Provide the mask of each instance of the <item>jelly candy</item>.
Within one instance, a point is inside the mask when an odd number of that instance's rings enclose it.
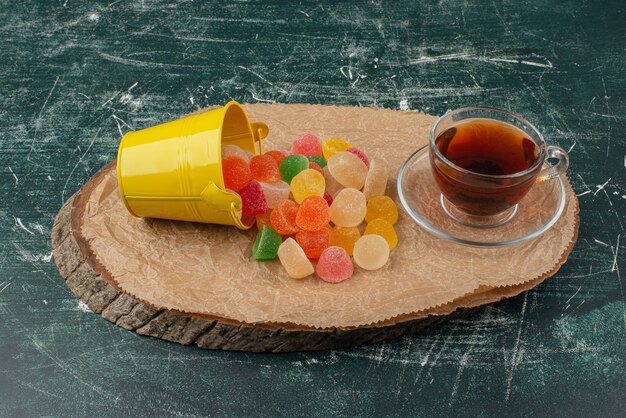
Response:
[[[363,152],[356,148],[349,148],[345,151],[351,153],[359,157],[368,168],[370,167],[370,162],[368,158]]]
[[[268,209],[266,199],[261,186],[259,182],[255,180],[252,180],[238,192],[242,200],[242,213],[245,215],[256,215],[265,213]]]
[[[221,154],[222,160],[223,160],[229,157],[236,156],[243,159],[247,163],[249,163],[251,159],[254,154],[252,152],[246,151],[239,147],[235,145],[226,144],[228,145],[222,145]]]
[[[341,139],[337,138],[333,138],[322,142],[322,149],[324,158],[327,160],[333,155],[339,152],[345,151],[349,148],[352,148],[352,145],[345,141]]]
[[[278,205],[272,212],[270,216],[270,221],[273,228],[282,235],[290,235],[298,232],[298,228],[296,225],[296,217],[298,210],[298,205],[294,202],[290,200],[285,200]]]
[[[339,152],[330,157],[327,161],[327,166],[332,176],[343,186],[356,189],[360,189],[363,187],[368,172],[368,168],[359,157],[354,154],[347,152]]]
[[[297,279],[303,278],[312,274],[313,274],[314,270],[313,266],[301,247],[293,238],[287,238],[280,246],[278,249],[278,256],[281,263],[290,277]]]
[[[296,154],[303,155],[307,157],[314,155],[322,156],[322,148],[318,137],[314,135],[309,133],[300,135],[293,141],[291,148],[291,153]]]
[[[330,195],[334,197],[339,191],[343,189],[343,186],[336,181],[330,173],[328,167],[326,167],[322,170],[324,171],[324,176],[326,184],[326,191]]]
[[[323,175],[324,173],[323,169],[317,164],[313,162],[310,161],[309,164],[309,169],[312,169],[318,172]]]
[[[247,162],[243,159],[236,156],[232,156],[222,160],[222,168],[225,188],[237,192],[252,180],[251,173]]]
[[[329,228],[326,227],[314,232],[308,231],[297,231],[295,238],[297,242],[302,248],[309,259],[317,259],[321,254],[329,245],[331,232]]]
[[[330,221],[330,209],[325,199],[318,196],[312,196],[305,199],[298,210],[296,217],[296,225],[300,230],[311,231],[317,231],[325,227]]]
[[[281,235],[270,227],[263,225],[257,236],[252,249],[253,257],[257,260],[268,260],[275,259],[278,253],[278,249],[282,242],[282,238]]]
[[[363,192],[367,199],[368,199],[374,196],[384,195],[385,193],[387,182],[387,172],[384,165],[376,160],[371,160],[370,167],[366,177]]]
[[[381,218],[377,218],[372,220],[368,223],[363,235],[369,235],[374,234],[379,235],[384,238],[387,242],[391,250],[397,246],[398,242],[398,238],[394,228],[392,224],[388,220]],[[332,243],[332,237],[331,240]]]
[[[314,155],[308,157],[309,161],[317,164],[319,167],[324,168],[327,164],[326,159],[320,155]]]
[[[361,237],[361,235],[357,227],[344,227],[336,226],[332,228],[331,234],[330,245],[340,247],[344,249],[351,257],[352,255],[355,242]]]
[[[354,271],[354,266],[349,254],[343,248],[335,246],[330,246],[323,251],[320,256],[316,268],[317,275],[323,280],[330,283],[339,283],[351,277]]]
[[[289,155],[282,160],[279,167],[280,173],[283,180],[288,183],[291,183],[291,180],[299,173],[309,167],[309,160],[305,157],[301,155]]]
[[[253,156],[249,164],[252,177],[256,180],[263,182],[272,183],[280,180],[281,178],[278,166],[274,158],[266,154],[262,155]]]
[[[325,181],[324,176],[315,170],[311,169],[305,169],[296,175],[291,181],[290,188],[296,202],[301,204],[308,196],[318,196],[322,197],[324,195],[325,187]]]
[[[279,166],[282,161],[285,157],[289,155],[286,151],[280,150],[273,150],[265,153],[264,155],[267,155],[273,158],[276,162],[278,166]]]
[[[377,218],[382,218],[393,224],[397,223],[398,219],[398,211],[395,203],[389,196],[375,196],[370,198],[367,204],[367,211],[365,217],[366,222],[369,222]]]
[[[366,270],[376,270],[384,266],[388,260],[390,251],[387,241],[379,235],[364,235],[355,243],[353,256],[356,264],[360,267]]]
[[[272,209],[276,207],[283,201],[288,199],[290,194],[290,186],[286,183],[282,181],[278,181],[274,183],[260,183],[263,189],[267,202],[268,208]]]
[[[270,217],[271,213],[271,210],[268,210],[266,213],[258,215],[255,216],[255,220],[256,226],[259,231],[261,230],[263,225],[267,225],[267,226],[271,227]],[[246,224],[245,221],[244,224]]]
[[[333,197],[327,192],[325,190],[323,197],[325,199],[329,206],[329,208],[333,201]]]
[[[366,213],[366,199],[362,192],[351,188],[347,188],[340,191],[334,198],[332,205],[330,206],[332,222],[336,225],[344,227],[357,227],[363,220]]]

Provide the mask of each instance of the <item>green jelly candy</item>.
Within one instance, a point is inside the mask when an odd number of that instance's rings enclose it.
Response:
[[[253,257],[257,260],[271,260],[276,258],[278,253],[278,249],[282,242],[282,238],[280,234],[270,227],[263,225],[253,245]]]
[[[279,169],[281,177],[285,182],[290,183],[293,178],[299,173],[304,170],[309,168],[309,160],[305,156],[299,155],[289,155],[282,160],[280,164]]]
[[[326,167],[327,163],[324,157],[318,155],[308,156],[309,161],[316,163],[316,164],[322,168]]]

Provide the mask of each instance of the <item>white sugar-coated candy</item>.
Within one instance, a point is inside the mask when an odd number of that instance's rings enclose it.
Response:
[[[221,154],[223,159],[233,156],[239,157],[243,159],[248,163],[249,163],[254,154],[239,147],[234,145],[229,144],[224,146],[223,144]]]
[[[338,182],[334,178],[330,173],[327,165],[323,169],[326,186],[326,191],[334,198],[341,189],[345,188]]]
[[[370,160],[370,167],[366,177],[363,192],[367,199],[374,196],[385,195],[387,180],[387,171],[383,163],[377,160]]]
[[[277,207],[281,202],[288,199],[290,194],[290,185],[282,181],[279,181],[274,183],[268,183],[260,182],[267,202],[268,208],[273,209]]]
[[[281,263],[289,276],[296,279],[300,279],[308,276],[314,273],[314,269],[312,264],[305,254],[303,250],[297,242],[292,238],[288,238],[278,247],[278,256]]]
[[[330,173],[339,183],[345,187],[352,188],[360,190],[363,186],[368,172],[368,169],[366,165],[359,157],[352,153],[343,151],[335,154],[328,159],[327,163]]]
[[[373,234],[371,235],[364,235],[355,243],[353,253],[355,263],[360,267],[366,270],[376,270],[381,268],[388,262],[390,251],[388,243],[382,236]]]
[[[367,210],[366,199],[363,193],[358,190],[351,188],[345,188],[336,195],[330,208],[331,212],[331,220],[335,225],[343,227],[356,227],[364,220]]]

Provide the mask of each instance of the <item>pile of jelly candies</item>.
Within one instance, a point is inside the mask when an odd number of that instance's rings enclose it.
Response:
[[[258,232],[253,248],[253,257],[258,260],[271,260],[278,257],[290,278],[303,278],[316,273],[319,278],[329,283],[338,283],[351,277],[354,272],[354,263],[364,270],[378,270],[387,263],[391,251],[399,242],[393,225],[398,221],[397,205],[386,195],[387,173],[384,163],[368,158],[365,153],[343,140],[336,138],[321,141],[314,134],[302,134],[294,140],[290,150],[273,150],[258,156],[233,145],[223,145],[222,150],[222,164],[225,187],[238,193],[242,200],[242,221],[251,223],[255,222]],[[311,260],[317,260],[315,268]]]

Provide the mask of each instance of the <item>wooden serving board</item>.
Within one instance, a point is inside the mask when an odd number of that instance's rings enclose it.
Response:
[[[397,228],[401,244],[394,251],[388,267],[378,272],[357,271],[346,286],[326,284],[314,278],[297,281],[284,277],[277,262],[259,263],[251,259],[250,249],[254,235],[226,227],[169,221],[149,221],[133,218],[121,207],[115,181],[115,163],[111,163],[94,175],[59,211],[52,230],[52,244],[55,261],[69,288],[96,313],[119,326],[156,338],[213,349],[279,352],[339,348],[384,340],[417,331],[479,306],[516,295],[537,285],[555,273],[568,257],[578,234],[578,203],[566,180],[568,205],[562,218],[553,229],[528,245],[494,250],[471,249],[443,241],[424,233],[403,214]],[[416,113],[376,109],[299,105],[250,105],[245,107],[253,119],[266,121],[272,130],[268,142],[283,149],[294,133],[313,131],[317,125],[325,138],[334,127],[341,136],[392,167],[394,177],[403,158],[425,141],[424,134],[434,117]],[[188,278],[198,274],[176,260],[205,247],[215,258],[208,261],[196,260],[208,275],[202,286]],[[458,295],[438,299],[443,291],[435,288],[423,298],[413,294],[411,286],[422,286],[424,292],[433,287],[430,274],[441,278],[441,283],[455,283]],[[519,278],[495,267],[499,260],[514,259],[523,253],[521,261],[529,266],[528,272],[520,271]],[[316,309],[315,298],[321,292],[335,309],[336,323]],[[459,271],[440,260],[469,258],[472,267],[461,278]],[[386,293],[368,299],[368,295],[386,286]],[[394,287],[407,287],[409,292],[393,295]],[[306,304],[308,299],[315,318],[307,318]],[[352,296],[362,308],[356,309],[349,305]],[[133,236],[145,243],[146,249],[131,241]],[[381,147],[383,138],[390,138],[395,130],[396,135],[387,140],[389,147]],[[271,301],[262,292],[268,290],[276,297]],[[223,247],[229,249],[228,257],[219,251]],[[171,265],[178,266],[179,271],[171,274]],[[493,262],[494,275],[486,275],[490,268]],[[219,290],[211,294],[211,287],[219,285]],[[393,302],[384,306],[386,296]]]

